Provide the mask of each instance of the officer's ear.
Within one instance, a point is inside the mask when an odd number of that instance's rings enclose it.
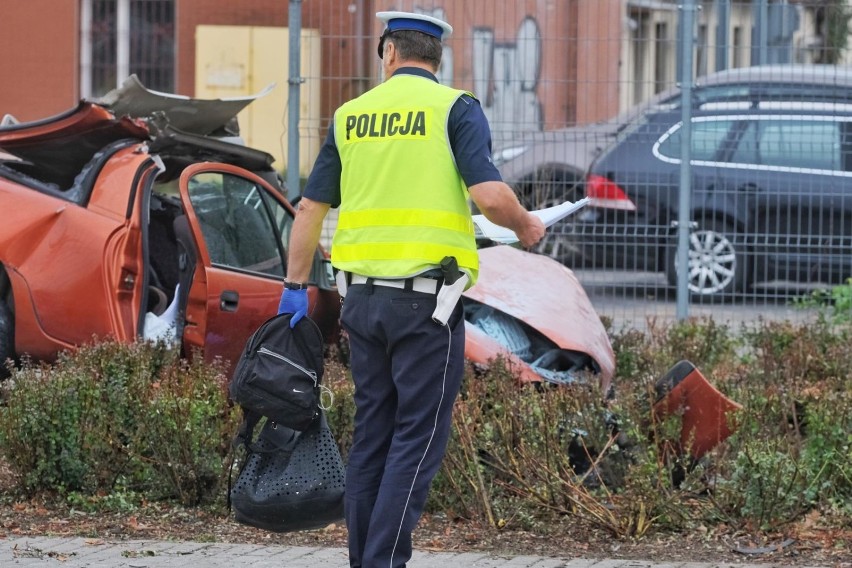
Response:
[[[397,55],[395,45],[392,40],[387,40],[384,42],[384,46],[383,61],[387,64],[391,64],[394,62]]]

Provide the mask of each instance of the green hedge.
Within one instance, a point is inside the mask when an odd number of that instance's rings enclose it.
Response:
[[[705,319],[651,327],[649,331],[609,330],[617,361],[615,398],[605,403],[592,375],[576,386],[521,386],[498,360],[486,372],[470,367],[454,412],[454,427],[443,468],[432,486],[429,509],[495,526],[536,530],[559,519],[591,523],[619,537],[641,537],[651,529],[682,530],[718,523],[751,529],[775,530],[816,510],[826,526],[852,525],[852,355],[849,323],[832,318],[807,324],[757,322],[734,330]],[[54,365],[23,364],[3,386],[4,405],[0,408],[0,451],[16,473],[24,492],[54,492],[70,499],[113,494],[112,504],[125,506],[123,495],[142,495],[146,500],[171,499],[189,505],[224,501],[230,444],[240,415],[228,405],[222,368],[182,361],[162,345],[103,342],[63,355]],[[651,412],[655,381],[681,359],[689,359],[717,388],[744,408],[736,415],[736,433],[697,463],[679,452],[680,416],[654,421]],[[350,444],[354,411],[349,370],[331,353],[327,360],[326,383],[336,395],[327,416],[345,457]]]
[[[163,344],[102,342],[62,355],[53,365],[25,362],[3,385],[4,406],[0,409],[0,450],[19,477],[22,489],[29,493],[40,492],[93,495],[125,491],[140,492],[154,498],[174,498],[191,506],[216,497],[226,471],[224,461],[236,423],[236,413],[227,405],[224,375],[220,367],[182,361]]]

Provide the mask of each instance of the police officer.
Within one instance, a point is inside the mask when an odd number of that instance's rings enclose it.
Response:
[[[442,40],[452,33],[451,25],[430,16],[401,12],[381,12],[376,15],[386,26],[377,46],[386,81],[339,108],[307,182],[291,234],[287,279],[278,312],[295,314],[295,322],[309,309],[305,287],[327,209],[339,206],[339,218],[331,249],[331,262],[338,271],[339,289],[347,288],[340,321],[349,336],[356,409],[353,441],[347,464],[345,514],[349,535],[350,565],[354,568],[392,568],[405,566],[412,553],[411,533],[422,514],[430,484],[441,464],[449,435],[452,407],[460,387],[464,364],[464,325],[461,304],[457,299],[445,326],[432,320],[440,288],[447,285],[439,268],[443,259],[453,259],[470,287],[478,275],[478,261],[468,197],[493,222],[514,230],[523,246],[532,246],[545,234],[542,222],[522,207],[491,162],[490,128],[477,100],[469,93],[440,85],[435,76],[441,60]]]

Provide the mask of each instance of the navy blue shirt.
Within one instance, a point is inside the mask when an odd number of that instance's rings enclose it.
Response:
[[[502,181],[501,176],[491,160],[491,134],[488,122],[477,100],[467,95],[463,95],[455,103],[450,112],[447,129],[450,144],[460,176],[468,187],[488,181]],[[340,179],[342,167],[334,135],[334,127],[332,123],[305,186],[303,195],[309,199],[336,207],[340,205]],[[393,74],[409,74],[428,78],[437,82],[436,77],[428,71],[414,67],[402,67]]]

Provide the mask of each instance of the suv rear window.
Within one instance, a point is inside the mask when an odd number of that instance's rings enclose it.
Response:
[[[718,159],[719,150],[723,143],[727,139],[734,121],[730,120],[707,120],[703,121],[694,121],[692,127],[692,160],[711,161]],[[681,148],[681,125],[678,125],[677,129],[661,142],[658,150],[660,154],[672,158],[679,159]]]
[[[841,122],[822,120],[800,120],[790,117],[790,119],[778,119],[770,118],[750,121],[730,161],[736,163],[828,170],[843,170]]]
[[[832,171],[852,171],[852,122],[834,117],[778,116],[745,115],[741,117],[709,118],[694,118],[692,130],[692,159],[698,161],[771,166]],[[681,124],[678,124],[659,140],[655,149],[661,159],[680,160]]]

